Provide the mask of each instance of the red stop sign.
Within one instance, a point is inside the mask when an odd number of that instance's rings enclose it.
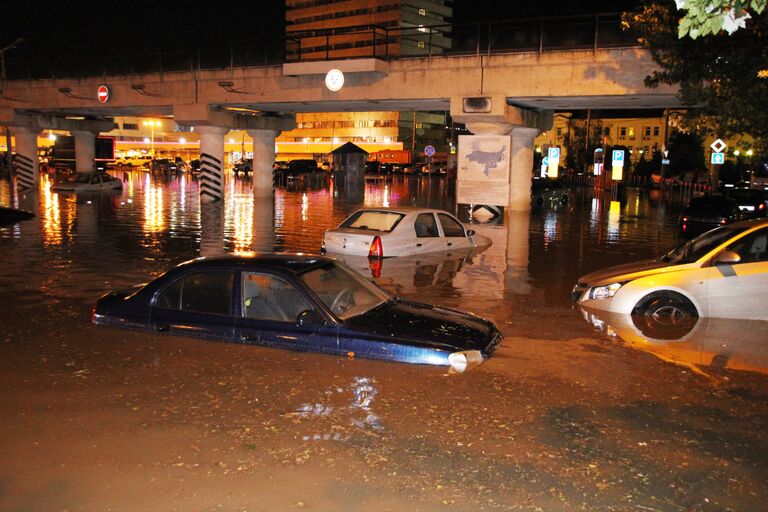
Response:
[[[109,88],[105,85],[100,85],[97,91],[97,95],[98,99],[101,103],[106,103],[109,99]]]

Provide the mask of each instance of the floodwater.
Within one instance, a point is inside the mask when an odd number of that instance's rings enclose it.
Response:
[[[312,176],[277,187],[274,199],[253,198],[248,180],[227,178],[224,202],[200,205],[198,182],[185,177],[161,179],[140,171],[114,173],[124,181],[122,193],[54,194],[45,175],[38,190],[19,194],[8,181],[0,181],[0,204],[33,211],[37,218],[0,229],[0,320],[0,415],[0,510],[594,510],[761,510],[768,501],[768,392],[768,323],[699,319],[685,332],[647,338],[625,318],[601,318],[573,307],[568,294],[579,275],[613,264],[660,256],[679,243],[676,226],[680,203],[662,198],[657,191],[630,189],[617,200],[588,188],[575,189],[569,204],[479,223],[455,205],[455,186],[441,177],[395,177],[367,179],[364,192],[346,190],[326,176]],[[506,336],[500,349],[485,364],[459,375],[436,368],[343,358],[96,327],[89,322],[92,305],[101,294],[148,280],[175,264],[202,255],[255,251],[318,252],[323,234],[360,206],[435,206],[454,212],[494,243],[484,251],[386,259],[379,270],[363,259],[348,263],[397,295],[469,311],[493,320]]]

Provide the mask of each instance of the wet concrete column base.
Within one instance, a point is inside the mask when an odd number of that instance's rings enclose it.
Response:
[[[531,196],[531,183],[533,163],[534,139],[539,133],[539,129],[524,127],[513,127],[510,133],[512,138],[509,192],[509,201],[508,210],[526,212],[530,210]]]
[[[273,165],[275,161],[275,142],[278,131],[273,130],[246,130],[253,140],[253,165],[252,188],[254,197],[272,196],[274,187],[273,178]]]
[[[72,131],[71,133],[74,138],[75,144],[76,172],[90,174],[94,172],[95,144],[97,133],[90,131]]]
[[[17,182],[19,187],[25,189],[32,189],[37,188],[39,181],[39,163],[37,155],[37,137],[40,130],[24,127],[17,127],[13,129],[16,145],[14,159]]]
[[[228,128],[216,126],[199,126],[196,128],[200,136],[200,157],[201,165],[200,192],[201,202],[205,203],[222,200],[224,196],[223,187],[224,136],[228,132]]]

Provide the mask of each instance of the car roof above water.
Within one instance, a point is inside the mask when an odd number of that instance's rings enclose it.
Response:
[[[294,273],[302,273],[307,270],[333,262],[335,263],[335,259],[320,255],[297,253],[255,253],[246,255],[228,255],[212,257],[202,257],[179,264],[176,269],[189,268],[212,269],[220,269],[237,267],[244,271],[253,268],[274,267]]]

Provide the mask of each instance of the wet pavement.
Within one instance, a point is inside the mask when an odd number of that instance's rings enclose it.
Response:
[[[122,193],[54,194],[46,177],[36,192],[17,195],[9,181],[0,181],[0,204],[34,211],[34,219],[0,229],[0,320],[0,416],[0,509],[5,510],[608,510],[763,510],[767,502],[768,323],[702,319],[676,331],[649,332],[626,318],[603,317],[573,308],[568,294],[579,275],[613,264],[659,256],[679,243],[676,226],[679,204],[662,200],[657,191],[631,189],[617,201],[588,189],[576,189],[569,204],[472,226],[494,242],[484,251],[385,260],[381,269],[371,268],[365,259],[348,263],[397,295],[470,311],[495,321],[505,335],[501,348],[485,364],[459,375],[437,368],[344,358],[104,328],[90,324],[91,307],[101,293],[146,281],[175,264],[197,256],[256,250],[317,252],[324,230],[334,226],[361,205],[420,205],[455,210],[453,184],[437,177],[397,177],[369,179],[363,194],[345,189],[320,175],[279,186],[273,200],[253,199],[247,179],[228,179],[224,203],[200,205],[198,183],[187,178],[159,179],[140,171],[114,173],[125,181]]]

